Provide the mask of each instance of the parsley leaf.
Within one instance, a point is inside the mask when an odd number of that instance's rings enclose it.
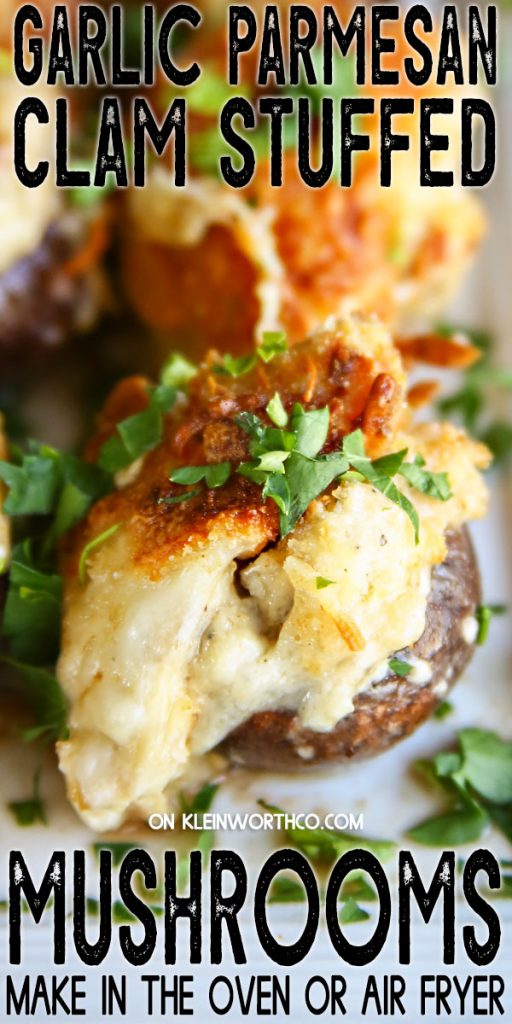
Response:
[[[356,900],[352,897],[349,897],[343,904],[339,916],[339,920],[341,924],[358,923],[369,919],[369,913],[357,904]]]
[[[230,354],[223,355],[220,363],[213,366],[214,372],[237,378],[244,375],[252,370],[256,364],[258,356],[266,363],[270,362],[274,357],[287,351],[286,334],[282,331],[268,331],[263,333],[262,342],[256,347],[256,352],[236,357]]]
[[[297,403],[294,407],[292,414],[291,427],[296,436],[296,451],[311,458],[315,458],[327,440],[329,425],[329,409],[326,407],[305,412],[302,406]]]
[[[181,808],[184,813],[197,814],[202,814],[208,812],[219,789],[219,783],[207,782],[190,798],[184,793],[180,793],[180,802]]]
[[[40,571],[33,565],[32,546],[26,541],[17,545],[14,549],[11,564],[8,592],[5,605],[2,629],[3,635],[8,638],[11,652],[16,659],[38,665],[48,664],[56,659],[59,649],[61,606],[63,585],[60,575]]]
[[[97,462],[99,466],[110,474],[114,474],[130,465],[138,458],[157,447],[163,437],[163,417],[172,407],[176,398],[176,389],[164,384],[148,389],[148,405],[144,410],[127,418],[116,425],[116,432],[102,445]]]
[[[465,800],[448,812],[434,817],[409,830],[408,835],[422,845],[445,848],[479,840],[489,822],[488,816],[474,800]]]
[[[48,741],[66,738],[67,732],[67,701],[58,681],[53,674],[45,669],[20,662],[10,658],[4,658],[3,661],[19,672],[23,680],[24,690],[33,712],[36,722],[35,727],[24,731],[22,735],[27,742],[44,736]]]
[[[495,733],[475,728],[467,728],[458,733],[462,756],[462,766],[458,776],[478,794],[493,803],[503,804],[512,802],[512,743],[504,741]]]
[[[424,469],[425,461],[421,455],[416,455],[412,463],[402,463],[398,470],[399,474],[412,486],[417,490],[441,501],[447,501],[452,495],[447,473],[443,472],[439,473],[433,473]]]
[[[428,782],[441,789],[449,801],[448,810],[423,822],[410,831],[411,837],[424,844],[445,846],[477,840],[491,820],[508,836],[512,838],[512,743],[502,740],[496,733],[476,728],[467,728],[458,733],[458,750],[440,753],[431,761],[421,762],[417,765]]]
[[[33,792],[31,797],[25,800],[10,802],[7,806],[17,822],[18,826],[23,827],[31,826],[39,822],[46,825],[47,823],[45,808],[40,796],[40,771],[35,773],[33,781]]]
[[[183,389],[187,383],[197,375],[197,367],[184,356],[180,353],[175,352],[170,355],[164,365],[160,373],[160,377],[161,383],[165,386],[179,389]]]
[[[312,501],[322,493],[335,479],[343,474],[348,468],[347,460],[341,455],[337,455],[333,458],[328,456],[316,459],[311,459],[297,451],[293,451],[286,463],[285,473],[290,495],[289,504],[280,510],[280,531],[282,538],[291,532]],[[268,496],[273,497],[273,493]]]
[[[298,828],[289,827],[283,829],[286,838],[315,864],[330,863],[337,859],[344,853],[353,849],[362,849],[374,853],[376,857],[384,861],[389,860],[393,855],[397,845],[392,841],[369,839],[359,835],[320,828],[316,829]],[[284,816],[285,812],[280,808],[261,799],[257,802],[262,808],[275,814]]]
[[[476,610],[476,617],[478,624],[478,631],[476,639],[476,644],[480,646],[484,645],[488,637],[490,625],[493,616],[499,616],[506,612],[506,606],[502,605],[479,605]]]
[[[493,338],[488,332],[462,329],[462,333],[467,335],[472,344],[481,349],[482,357],[477,364],[468,368],[462,375],[462,386],[454,392],[441,398],[436,405],[443,415],[452,416],[469,431],[488,446],[493,454],[496,462],[500,463],[505,462],[512,452],[512,423],[500,420],[490,421],[486,411],[492,407],[493,392],[510,392],[512,388],[512,371],[493,366],[492,360]],[[441,325],[437,328],[438,333],[448,336],[461,332],[459,328],[449,325]]]
[[[291,878],[284,876],[279,876],[274,879],[271,887],[268,902],[271,903],[294,903],[305,902],[306,898],[304,887],[298,882]]]
[[[203,493],[200,489],[187,491],[183,494],[165,497],[160,497],[158,500],[158,504],[174,505],[182,503],[193,498],[197,497]]]
[[[452,714],[454,709],[452,703],[445,701],[439,705],[433,713],[433,717],[437,720],[442,721],[448,717]]]
[[[396,487],[391,478],[400,468],[407,453],[406,449],[373,461],[366,455],[363,432],[358,429],[344,439],[342,450],[353,468],[382,493],[406,512],[414,528],[416,544],[419,540],[419,519],[415,508],[406,496]]]
[[[266,363],[270,362],[276,355],[281,354],[287,351],[287,343],[285,331],[267,331],[263,332],[261,343],[257,347],[257,354]]]
[[[509,457],[512,452],[512,424],[498,420],[490,423],[483,432],[480,437],[482,441],[491,451],[496,463],[504,463]]]
[[[0,460],[0,478],[10,490],[4,502],[4,512],[10,516],[27,515],[45,515],[51,513],[54,507],[58,493],[61,479],[58,453],[53,449],[46,446],[38,446],[30,441],[28,454],[21,455],[18,464]]]
[[[286,427],[288,420],[288,416],[282,402],[280,395],[276,392],[266,407],[266,412],[270,419],[277,427],[282,428]]]
[[[379,899],[376,890],[366,881],[364,877],[356,872],[353,872],[343,884],[340,895],[343,901],[351,898],[357,901],[368,902],[375,902]]]
[[[176,483],[185,485],[197,483],[204,479],[207,487],[211,489],[220,487],[226,482],[230,475],[231,471],[231,465],[228,461],[209,465],[182,467],[170,472],[169,477],[170,481]]]
[[[0,477],[7,485],[9,492],[4,504],[4,510],[10,515],[46,515],[53,514],[54,518],[50,531],[49,546],[84,516],[93,501],[105,495],[111,488],[111,477],[96,465],[88,464],[69,454],[62,454],[47,446],[40,446],[31,440],[28,446],[28,454],[15,453],[18,463],[0,462]]]
[[[206,782],[192,798],[181,792],[180,801],[182,812],[186,814],[198,814],[199,822],[202,823],[202,816],[209,811],[219,788],[219,783]],[[215,833],[213,829],[202,828],[196,848],[205,856],[209,854],[213,848],[215,841]],[[187,881],[189,869],[189,861],[183,857],[179,862],[177,876],[178,888],[183,888]]]
[[[249,372],[256,364],[256,355],[244,355],[240,357],[235,357],[229,354],[225,354],[222,358],[221,362],[213,366],[214,373],[228,375],[234,378],[237,378]]]

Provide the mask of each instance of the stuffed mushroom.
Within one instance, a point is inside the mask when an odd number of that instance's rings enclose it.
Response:
[[[115,829],[129,819],[164,809],[205,758],[220,748],[230,760],[280,769],[376,753],[416,727],[442,699],[470,656],[475,638],[478,573],[464,528],[467,521],[484,515],[487,497],[480,471],[488,464],[487,450],[450,425],[414,423],[406,397],[406,377],[399,352],[378,320],[354,317],[326,325],[288,351],[264,350],[233,376],[219,353],[212,352],[189,384],[188,395],[174,395],[140,377],[121,382],[108,400],[86,456],[115,474],[116,489],[98,502],[65,541],[62,555],[65,595],[58,677],[69,702],[69,735],[57,748],[72,805],[92,828]]]
[[[250,351],[265,330],[284,329],[291,343],[300,340],[327,317],[357,310],[376,312],[388,322],[401,327],[424,314],[437,313],[456,291],[483,234],[485,221],[480,203],[461,186],[428,188],[419,186],[419,112],[394,117],[394,131],[411,136],[410,151],[394,154],[391,188],[380,187],[378,165],[378,115],[363,117],[361,129],[370,136],[370,151],[357,153],[351,187],[340,188],[337,172],[321,189],[307,186],[298,174],[296,124],[285,146],[282,186],[271,187],[268,158],[260,153],[253,179],[245,188],[232,189],[221,181],[217,162],[224,151],[217,123],[219,109],[232,93],[225,85],[225,30],[206,16],[203,33],[195,33],[190,55],[201,62],[202,78],[184,93],[189,105],[188,136],[189,179],[185,188],[175,188],[168,170],[156,164],[149,172],[146,188],[129,190],[120,228],[120,263],[125,295],[143,322],[151,328],[161,357],[174,346],[200,359],[209,345],[231,352]],[[338,63],[334,85],[324,90],[335,98],[362,94],[375,99],[377,110],[382,95],[429,95],[442,87],[356,87],[354,68],[347,57]],[[248,53],[241,62],[243,93],[257,103],[255,54]],[[440,158],[443,168],[452,170],[460,147],[458,117],[455,113],[448,126],[451,153]],[[305,90],[312,96],[313,146],[317,165],[321,162],[317,153],[321,85]],[[247,136],[262,153],[268,153],[268,125],[260,123]],[[153,103],[165,110],[170,94],[168,83],[155,91]],[[405,40],[398,37],[396,53],[387,60],[398,64],[410,53]],[[458,110],[461,90],[454,87],[450,94]],[[271,77],[266,92],[282,93]],[[294,86],[289,95],[306,91]]]
[[[21,183],[14,171],[12,128],[16,109],[30,91],[19,84],[13,75],[11,51],[0,47],[0,229],[2,240],[0,255],[0,364],[15,366],[21,351],[24,357],[54,348],[67,339],[72,332],[90,327],[95,319],[102,301],[103,286],[100,265],[108,240],[106,213],[99,208],[74,205],[71,191],[58,188],[50,178],[36,188],[28,188]],[[40,160],[53,160],[55,142],[50,128],[29,117],[26,128],[28,166],[36,166]]]

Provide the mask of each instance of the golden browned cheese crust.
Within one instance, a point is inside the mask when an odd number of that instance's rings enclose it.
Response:
[[[399,356],[380,327],[357,319],[340,324],[334,331],[320,330],[311,338],[266,365],[259,362],[252,372],[236,379],[214,372],[218,357],[212,352],[190,385],[189,398],[166,417],[162,445],[146,456],[135,480],[95,504],[86,521],[78,526],[68,544],[67,572],[75,574],[80,553],[87,542],[116,523],[129,524],[134,544],[134,564],[153,575],[183,546],[205,541],[215,525],[240,529],[258,524],[262,547],[278,537],[278,514],[274,502],[262,502],[261,488],[235,473],[221,489],[202,491],[200,495],[180,504],[165,504],[161,499],[179,497],[184,488],[169,481],[169,469],[181,465],[242,461],[248,455],[247,436],[233,421],[242,410],[255,413],[270,423],[264,409],[276,391],[289,411],[296,401],[311,409],[329,405],[331,419],[326,451],[339,446],[344,435],[359,426],[365,431],[370,452],[375,455],[396,429],[403,407],[404,377]],[[93,460],[120,420],[146,408],[149,381],[139,376],[122,381],[110,396],[101,415],[96,434],[88,446],[87,457]]]

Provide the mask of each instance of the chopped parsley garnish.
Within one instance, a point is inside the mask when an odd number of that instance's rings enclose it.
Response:
[[[355,872],[349,875],[343,885],[341,891],[341,898],[347,900],[351,898],[357,901],[364,902],[376,902],[378,899],[377,891],[367,882],[362,874]]]
[[[488,412],[493,406],[492,398],[493,392],[510,393],[512,389],[512,371],[494,366],[492,359],[493,339],[489,333],[483,331],[462,329],[448,325],[440,325],[437,329],[439,333],[448,337],[458,333],[466,335],[472,344],[481,350],[482,356],[478,363],[468,368],[462,375],[462,385],[458,390],[440,399],[437,404],[440,412],[444,415],[453,417],[475,436],[489,447],[497,463],[505,462],[512,452],[512,422],[491,419]]]
[[[339,920],[341,924],[358,923],[369,919],[369,913],[359,905],[353,897],[349,897],[343,904],[339,914]]]
[[[116,432],[102,445],[97,462],[99,466],[110,474],[114,474],[127,467],[139,458],[159,445],[163,436],[163,417],[172,407],[176,398],[176,388],[161,384],[148,389],[148,403],[145,409],[123,420],[116,425]]]
[[[249,438],[249,453],[253,459],[238,465],[236,472],[262,487],[263,500],[272,499],[278,508],[281,538],[290,533],[313,500],[319,496],[337,479],[367,481],[406,512],[414,528],[416,543],[419,539],[419,517],[409,498],[399,490],[392,478],[400,473],[412,487],[443,501],[451,496],[447,474],[426,471],[424,460],[418,455],[413,463],[406,463],[407,448],[372,461],[366,453],[363,433],[359,429],[345,437],[340,451],[320,454],[327,440],[329,429],[329,407],[307,410],[296,402],[289,417],[284,407],[280,395],[276,392],[265,409],[273,425],[269,427],[254,413],[242,412],[233,420]],[[218,466],[190,466],[170,471],[170,481],[189,486],[204,479],[207,487],[221,486],[228,479],[231,468],[228,462]]]
[[[266,363],[270,362],[276,355],[281,354],[287,351],[287,343],[285,331],[267,331],[263,332],[261,341],[257,347],[257,355]]]
[[[499,616],[505,614],[507,610],[506,605],[492,604],[490,605],[482,605],[478,606],[475,613],[478,624],[478,631],[476,639],[476,644],[480,646],[485,644],[488,637],[491,620],[495,616]]]
[[[25,541],[15,546],[10,567],[9,587],[3,615],[2,634],[9,639],[10,650],[15,659],[37,665],[47,664],[55,660],[59,649],[61,606],[63,585],[61,576],[55,573],[41,571],[35,567],[31,542]]]
[[[452,495],[447,472],[436,473],[428,471],[424,469],[426,463],[423,457],[418,454],[411,463],[402,463],[398,471],[401,476],[408,481],[410,485],[419,491],[443,502],[449,500]]]
[[[226,353],[222,358],[221,362],[213,366],[213,370],[218,374],[222,374],[237,378],[246,374],[256,365],[256,358],[255,354],[236,357]]]
[[[356,430],[345,438],[343,444],[343,452],[348,459],[352,468],[394,503],[403,509],[408,516],[414,528],[416,543],[419,539],[419,518],[415,508],[410,501],[397,487],[392,478],[403,469],[407,449],[387,455],[372,461],[365,453],[364,436],[361,430]]]
[[[286,838],[314,864],[329,864],[336,860],[345,852],[355,849],[362,849],[374,853],[376,857],[383,861],[389,860],[393,855],[397,845],[392,841],[369,839],[359,835],[321,828],[313,829],[288,827],[283,830]],[[284,810],[261,799],[257,803],[264,809],[278,815],[285,815]]]
[[[321,576],[316,576],[316,589],[321,590],[331,586],[335,584],[335,581],[329,579]]]
[[[268,403],[266,407],[266,412],[269,418],[277,427],[282,428],[286,427],[288,420],[288,415],[283,405],[280,395],[276,392],[272,398]]]
[[[265,331],[262,336],[262,340],[254,353],[237,357],[227,354],[223,355],[221,362],[214,365],[213,370],[218,374],[222,374],[237,378],[246,374],[252,370],[256,364],[258,356],[263,362],[268,363],[277,355],[287,351],[286,334],[282,331]]]
[[[458,750],[439,753],[430,761],[419,761],[416,766],[428,784],[433,785],[444,795],[448,802],[448,808],[442,813],[423,822],[408,833],[412,838],[425,845],[445,847],[478,840],[492,821],[508,838],[512,838],[512,743],[502,740],[496,733],[476,728],[468,728],[458,732]]]
[[[271,887],[269,897],[268,904],[277,903],[281,904],[286,903],[294,903],[305,902],[306,897],[303,885],[293,879],[286,876],[277,876],[274,880]]]
[[[208,488],[217,488],[223,485],[229,478],[231,471],[231,464],[227,462],[208,465],[184,467],[172,471],[169,475],[169,479],[173,482],[185,485],[190,484],[195,484],[203,480]]]
[[[123,524],[121,523],[116,523],[91,540],[83,549],[80,556],[78,568],[78,578],[80,583],[84,585],[87,579],[87,562],[93,551],[116,533]]]
[[[186,492],[180,495],[159,497],[158,504],[177,505],[199,496],[203,493],[200,489],[195,489]]]
[[[19,662],[10,658],[4,658],[5,663],[9,665],[19,673],[23,681],[23,691],[31,707],[36,723],[34,727],[24,730],[22,736],[25,742],[31,742],[36,739],[43,738],[49,742],[59,739],[64,739],[67,735],[67,702],[59,683],[53,674],[47,669]]]
[[[0,477],[9,489],[3,510],[10,516],[43,515],[54,515],[54,521],[51,529],[54,540],[68,530],[85,515],[92,503],[107,493],[111,487],[111,478],[97,466],[83,462],[74,456],[60,453],[53,448],[30,441],[25,455],[16,447],[11,449],[12,462],[0,461]]]
[[[182,792],[180,795],[180,802],[182,813],[193,814],[203,814],[209,811],[220,786],[219,782],[207,782],[191,797]]]
[[[453,706],[450,702],[446,701],[438,706],[434,712],[433,716],[436,720],[443,721],[452,714],[454,710]]]
[[[396,675],[400,677],[405,677],[412,671],[412,666],[408,663],[398,658],[395,657],[390,659],[388,663],[391,671]]]
[[[12,462],[0,461],[0,477],[9,489],[4,504],[4,512],[10,516],[27,515],[47,515],[53,511],[57,497],[61,478],[59,468],[60,457],[55,450],[47,446],[39,446],[33,442],[29,442],[27,454],[23,454],[15,447],[11,448]]]
[[[33,781],[33,792],[31,797],[25,800],[15,801],[8,803],[8,808],[14,817],[19,827],[29,827],[39,822],[45,825],[47,824],[46,814],[44,805],[40,795],[40,771],[35,773]]]
[[[160,373],[160,380],[163,385],[172,388],[183,389],[188,383],[192,379],[197,375],[197,368],[193,363],[180,353],[175,352],[170,355],[164,365]]]

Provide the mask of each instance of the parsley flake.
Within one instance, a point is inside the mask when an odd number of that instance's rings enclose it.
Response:
[[[353,897],[349,897],[343,904],[339,914],[339,920],[341,924],[359,923],[369,919],[370,915],[366,910],[359,906],[355,899]]]
[[[487,640],[491,621],[493,617],[505,614],[507,610],[506,605],[482,605],[478,606],[475,613],[478,624],[478,631],[476,639],[476,644],[480,646],[484,645]]]
[[[36,739],[43,738],[49,742],[59,739],[64,739],[67,735],[67,701],[58,681],[54,675],[46,669],[37,667],[8,658],[1,659],[19,673],[23,681],[23,688],[28,701],[31,707],[36,723],[34,727],[24,730],[21,735],[25,742],[31,742]]]
[[[61,577],[54,573],[41,571],[35,567],[31,543],[26,541],[15,546],[11,562],[8,591],[3,616],[2,633],[9,640],[10,650],[14,658],[34,664],[41,665],[47,664],[55,660],[59,651],[61,607],[63,586]]]
[[[280,395],[276,392],[266,407],[266,412],[271,421],[278,427],[282,428],[286,427],[288,420],[288,416],[282,402]]]
[[[160,381],[165,386],[179,389],[183,389],[188,383],[192,379],[197,375],[197,368],[193,363],[180,353],[176,352],[170,355],[164,365],[160,373]]]
[[[267,331],[263,332],[261,343],[257,346],[257,354],[266,363],[270,362],[276,355],[281,354],[287,351],[287,341],[285,332],[281,330],[276,331]]]
[[[217,488],[225,484],[229,477],[231,472],[231,465],[228,461],[221,463],[215,463],[207,465],[183,467],[173,470],[169,474],[170,481],[176,483],[186,485],[191,484],[195,484],[203,480],[209,489]]]
[[[316,589],[321,590],[326,588],[335,584],[335,581],[329,579],[321,576],[316,576]]]
[[[200,496],[203,492],[199,489],[197,489],[188,491],[183,494],[165,497],[160,497],[158,500],[158,504],[175,505],[179,504],[196,497]]]
[[[111,474],[115,474],[130,465],[139,458],[159,445],[163,435],[163,417],[172,407],[176,398],[176,389],[164,384],[148,389],[148,403],[145,409],[123,420],[116,425],[116,431],[101,447],[97,462],[100,467]]]
[[[214,372],[221,375],[226,375],[237,378],[246,374],[256,365],[256,355],[246,355],[239,357],[235,357],[229,354],[225,354],[222,358],[221,362],[213,366]]]
[[[78,577],[80,584],[84,585],[87,579],[87,562],[90,556],[95,549],[115,534],[123,524],[121,523],[116,523],[91,540],[83,549],[80,556],[78,568]]]
[[[457,733],[458,749],[454,751],[442,752],[430,761],[419,762],[416,766],[428,783],[434,786],[444,794],[448,802],[448,809],[442,813],[426,820],[410,831],[409,835],[417,841],[426,845],[443,847],[478,840],[492,821],[508,838],[512,838],[512,743],[501,739],[496,733],[476,728],[466,728]]]
[[[395,657],[390,659],[388,663],[391,671],[396,675],[400,677],[405,677],[412,671],[412,666],[408,663],[398,658]]]

